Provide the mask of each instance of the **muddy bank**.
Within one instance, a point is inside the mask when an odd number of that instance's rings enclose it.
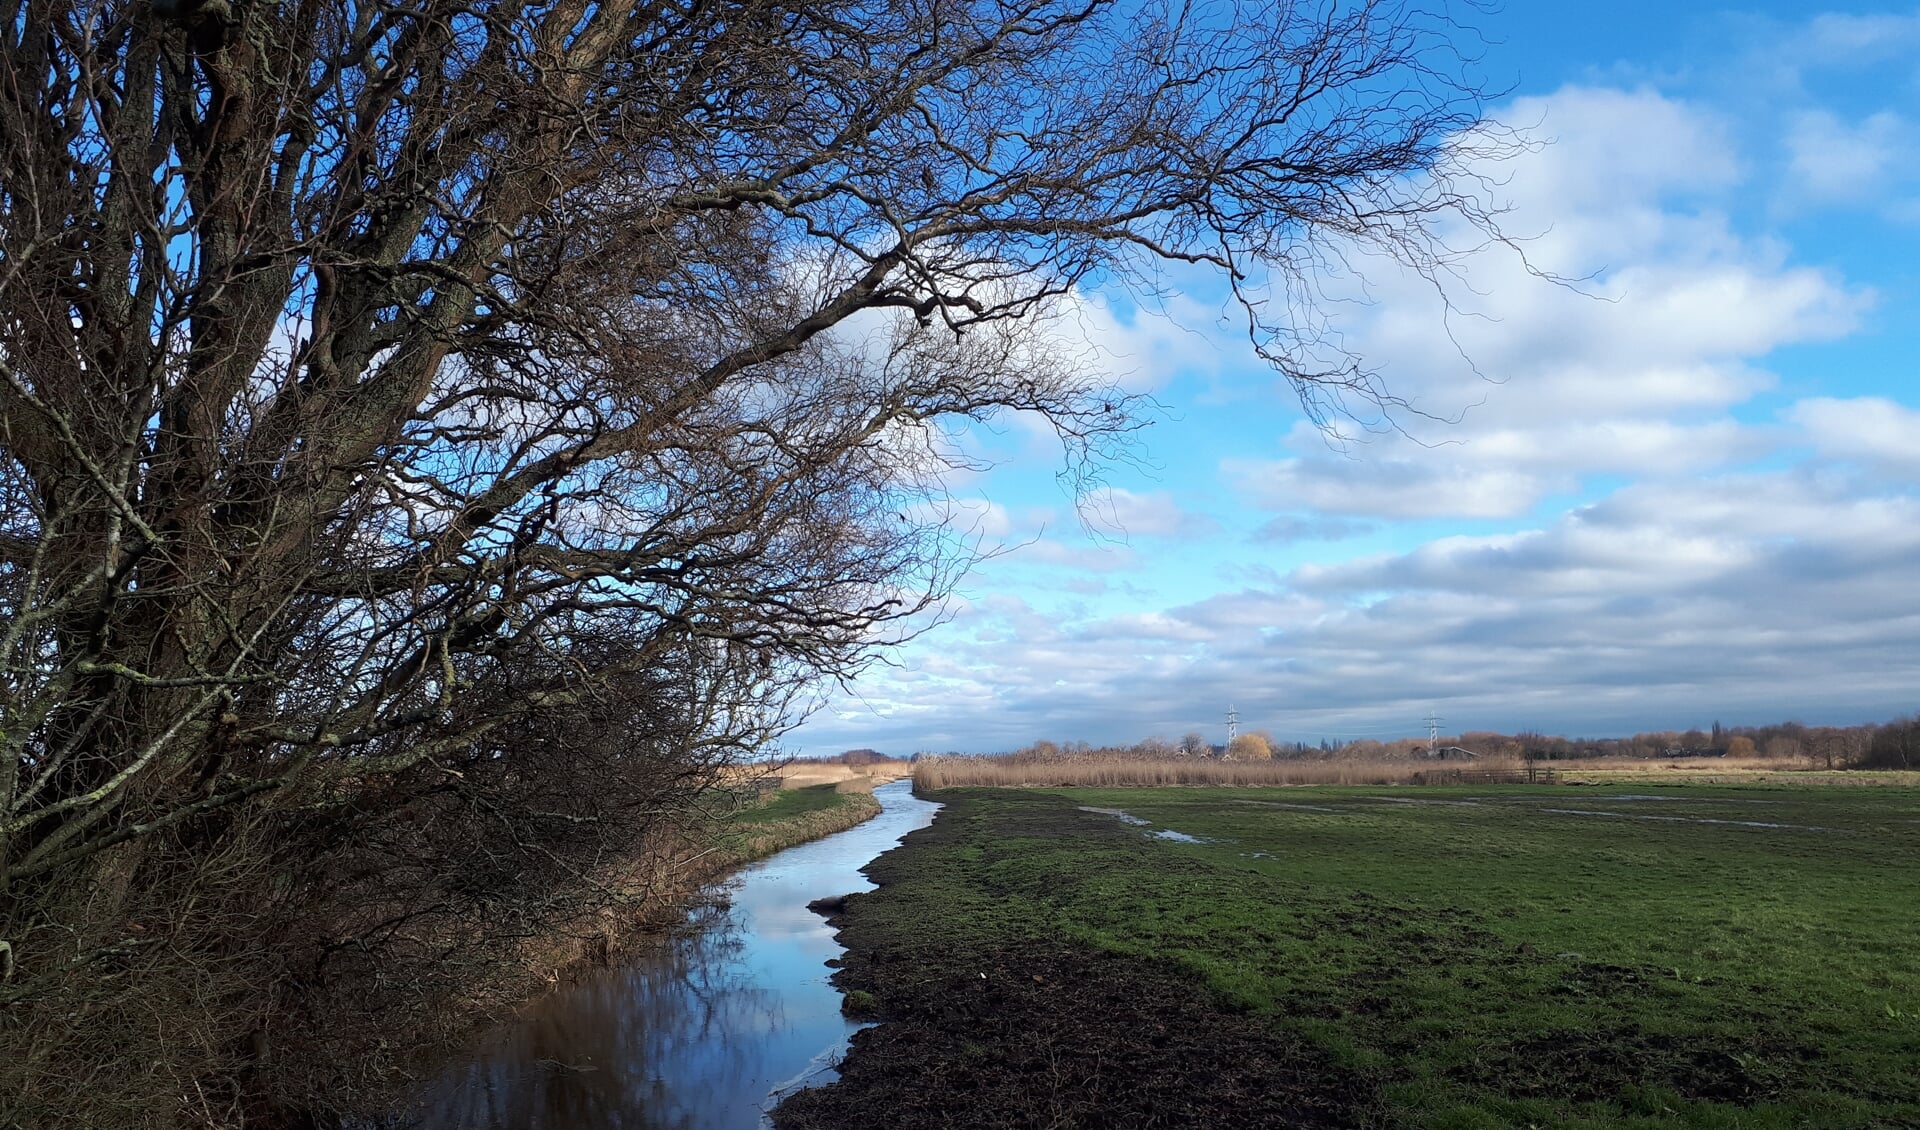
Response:
[[[914,849],[951,842],[956,824],[945,815],[866,869],[880,889],[850,897],[830,918],[848,952],[834,981],[848,996],[850,1009],[882,1022],[855,1035],[837,1082],[793,1095],[774,1111],[774,1125],[791,1130],[868,1126],[881,1110],[889,1127],[1336,1127],[1365,1123],[1377,1105],[1368,1084],[1256,1017],[1226,1012],[1198,982],[1168,964],[1108,953],[1063,939],[1002,934],[982,915],[961,924],[929,910],[923,899],[939,896],[922,875],[912,890],[900,881],[914,868]]]

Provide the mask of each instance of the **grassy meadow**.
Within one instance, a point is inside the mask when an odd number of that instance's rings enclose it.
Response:
[[[1920,788],[1611,785],[1602,787],[1183,789],[946,789],[941,819],[874,868],[883,889],[855,899],[846,919],[847,984],[907,1010],[917,982],[978,966],[1043,941],[1131,959],[1203,986],[1220,1011],[1246,1016],[1359,1089],[1327,1124],[1438,1127],[1920,1127]],[[990,1049],[976,1070],[992,1074]]]
[[[846,830],[878,814],[880,806],[872,795],[873,782],[863,778],[767,790],[748,806],[716,823],[703,876],[765,857],[789,847]]]

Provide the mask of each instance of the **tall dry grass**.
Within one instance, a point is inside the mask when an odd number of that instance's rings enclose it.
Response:
[[[1041,760],[980,757],[923,757],[915,764],[914,779],[917,791],[966,786],[1077,787],[1380,785],[1419,784],[1458,770],[1467,774],[1523,774],[1526,766],[1518,760],[1486,759],[1469,763],[1322,761],[1225,761],[1201,758],[1161,759],[1083,759]]]
[[[776,771],[782,789],[789,789],[829,783],[838,784],[850,781],[863,781],[880,784],[906,776],[911,772],[911,765],[902,759],[851,766],[834,763],[794,762],[780,767]]]
[[[720,778],[729,786],[743,787],[793,789],[822,784],[837,784],[850,781],[882,784],[908,776],[912,771],[912,763],[902,758],[853,766],[835,762],[796,761],[749,764],[731,767]]]
[[[1808,757],[1775,758],[1741,757],[1661,759],[1573,759],[1544,763],[1554,768],[1560,781],[1571,784],[1683,783],[1708,784],[1780,783],[1861,786],[1890,785],[1920,787],[1920,770],[1876,769],[1826,766],[1824,758]]]

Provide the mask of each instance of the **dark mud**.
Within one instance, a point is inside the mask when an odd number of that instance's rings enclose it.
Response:
[[[884,1111],[888,1127],[1319,1127],[1352,1126],[1369,1096],[1311,1049],[1283,1039],[1254,1018],[1221,1012],[1203,988],[1147,961],[1031,941],[990,954],[975,954],[960,967],[930,971],[912,963],[873,961],[874,954],[851,954],[835,981],[853,993],[872,993],[884,1024],[857,1033],[838,1082],[793,1096],[777,1110],[776,1126],[797,1129],[874,1125],[874,1112]]]

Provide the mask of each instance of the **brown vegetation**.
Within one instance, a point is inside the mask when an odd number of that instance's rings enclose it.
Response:
[[[835,762],[790,761],[772,770],[780,788],[798,788],[812,785],[856,781],[867,782],[867,787],[908,776],[912,771],[912,764],[902,759],[853,765]]]
[[[1246,761],[1264,761],[1274,757],[1270,739],[1265,735],[1256,732],[1237,735],[1228,745],[1226,756],[1232,759]]]
[[[1175,742],[1152,736],[1131,746],[1096,747],[1088,743],[1041,741],[1009,753],[993,755],[922,755],[913,766],[917,788],[961,786],[1370,785],[1545,779],[1573,783],[1631,779],[1752,780],[1774,774],[1821,775],[1823,780],[1913,783],[1909,774],[1920,770],[1920,719],[1904,718],[1881,725],[1811,728],[1796,724],[1683,732],[1647,732],[1623,739],[1570,739],[1530,732],[1510,736],[1489,731],[1466,732],[1457,738],[1370,740],[1314,745],[1280,742],[1262,730],[1241,734],[1223,751],[1207,745],[1198,733]]]
[[[971,786],[1051,787],[1264,786],[1321,785],[1391,785],[1420,783],[1427,776],[1444,772],[1446,767],[1430,762],[1392,762],[1269,760],[1239,761],[1192,758],[1166,759],[1126,758],[1049,759],[947,756],[923,756],[914,767],[915,788],[926,789]],[[1525,766],[1519,761],[1494,761],[1470,767],[1476,772],[1525,774]]]

